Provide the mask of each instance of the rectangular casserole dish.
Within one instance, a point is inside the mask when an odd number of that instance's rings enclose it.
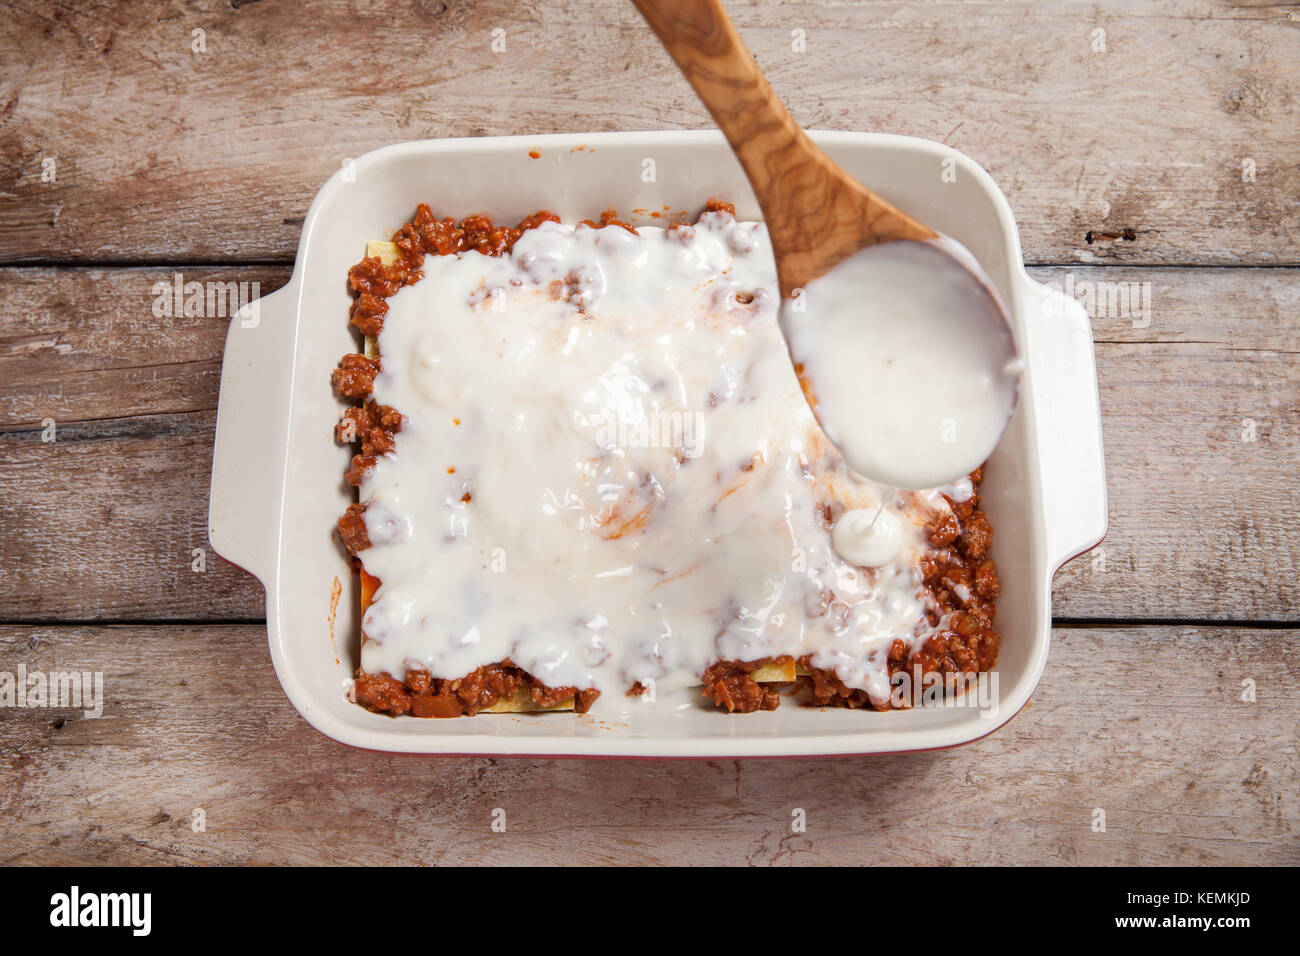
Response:
[[[967,245],[1006,301],[1027,366],[1019,410],[986,468],[983,503],[995,530],[993,554],[1003,581],[996,625],[1002,636],[996,708],[942,707],[883,713],[785,706],[775,711],[730,716],[691,696],[647,702],[603,696],[589,714],[498,715],[442,720],[387,717],[367,712],[346,699],[358,655],[358,590],[333,525],[353,495],[340,478],[351,450],[334,444],[331,432],[344,406],[329,387],[329,371],[357,343],[349,329],[346,275],[369,239],[388,237],[424,201],[441,217],[483,213],[508,222],[543,207],[572,222],[613,207],[634,223],[660,223],[636,210],[694,211],[710,196],[735,202],[739,219],[761,218],[747,181],[720,134],[711,131],[558,135],[412,142],[379,149],[343,166],[319,191],[307,215],[291,280],[232,319],[223,365],[209,516],[211,542],[218,554],[256,575],[266,588],[268,635],[274,667],[291,702],[314,727],[346,744],[394,752],[629,757],[803,756],[919,750],[967,743],[1003,725],[1026,703],[1044,668],[1050,640],[1050,578],[1064,561],[1100,542],[1106,527],[1105,479],[1092,340],[1087,314],[1075,300],[1032,281],[1022,267],[1017,230],[1007,202],[988,175],[968,158],[938,143],[889,135],[831,132],[810,134],[846,170],[925,223]]]

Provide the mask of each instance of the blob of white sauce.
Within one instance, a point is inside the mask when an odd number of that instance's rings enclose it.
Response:
[[[970,253],[953,240],[945,238],[926,242],[895,241],[867,247],[848,257],[782,304],[781,322],[794,364],[801,369],[819,423],[855,473],[898,488],[923,489],[951,482],[971,472],[989,457],[1013,414],[1022,367],[1002,303]]]
[[[852,564],[865,567],[880,567],[892,561],[902,547],[903,531],[901,522],[893,512],[880,509],[854,509],[844,513],[835,523],[832,533],[832,543],[837,555]]]

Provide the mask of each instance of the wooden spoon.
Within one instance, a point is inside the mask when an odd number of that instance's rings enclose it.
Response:
[[[855,180],[811,142],[776,96],[718,0],[633,0],[724,133],[746,174],[761,207],[775,255],[781,294],[785,299],[861,248],[894,240],[929,240],[938,235]]]

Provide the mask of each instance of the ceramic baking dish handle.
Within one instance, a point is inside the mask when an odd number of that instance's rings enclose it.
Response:
[[[1046,549],[1050,572],[1054,573],[1064,562],[1101,542],[1107,530],[1107,499],[1097,379],[1090,322],[1084,307],[1075,298],[1025,277],[1029,341],[1022,352],[1029,357],[1029,383],[1032,390],[1044,506]]]
[[[296,282],[245,307],[231,321],[225,345],[213,461],[209,513],[209,537],[215,552],[267,582],[277,549],[280,503],[291,382],[289,373],[297,295]]]

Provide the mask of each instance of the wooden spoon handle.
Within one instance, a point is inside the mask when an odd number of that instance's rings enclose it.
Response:
[[[743,167],[763,211],[778,264],[783,296],[825,272],[831,265],[866,245],[896,239],[930,239],[937,235],[855,181],[808,139],[774,92],[718,0],[633,0],[721,129]]]
[[[717,123],[737,155],[760,198],[785,171],[798,164],[802,150],[797,148],[805,135],[777,97],[718,0],[633,0]]]

